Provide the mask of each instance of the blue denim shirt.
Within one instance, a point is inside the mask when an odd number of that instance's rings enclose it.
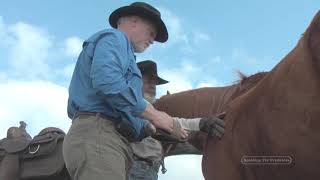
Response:
[[[71,119],[76,111],[95,112],[99,112],[110,117],[115,121],[124,121],[135,130],[135,138],[138,139],[144,134],[144,121],[140,116],[145,109],[147,104],[142,95],[142,75],[136,64],[133,48],[130,42],[124,33],[116,29],[106,29],[95,34],[84,42],[82,51],[79,56],[74,70],[69,88],[68,111],[68,115]]]

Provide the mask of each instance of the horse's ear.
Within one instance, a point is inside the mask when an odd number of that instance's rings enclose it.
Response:
[[[239,82],[241,83],[246,79],[249,77],[243,73],[239,70],[236,71],[236,72],[239,78],[240,78]]]
[[[247,76],[239,70],[236,71],[238,75],[241,79],[243,79],[247,78]]]
[[[170,95],[171,94],[167,89],[167,95]]]
[[[309,28],[310,32],[308,41],[310,49],[311,49],[312,54],[315,59],[317,63],[320,63],[320,11],[318,11],[318,12],[314,18]]]

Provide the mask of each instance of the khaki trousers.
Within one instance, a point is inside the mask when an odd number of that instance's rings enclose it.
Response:
[[[67,169],[70,175],[73,180],[124,180],[128,179],[128,176],[132,162],[132,151],[127,140],[116,131],[113,123],[109,120],[96,116],[78,116],[73,122],[69,131],[65,137],[63,145],[63,154]]]

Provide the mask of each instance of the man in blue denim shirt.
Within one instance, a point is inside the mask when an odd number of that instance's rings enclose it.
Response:
[[[68,115],[73,121],[71,128],[65,138],[63,146],[63,153],[68,170],[73,180],[100,180],[104,179],[117,180],[126,180],[132,161],[132,152],[129,146],[129,141],[137,141],[141,139],[146,135],[144,131],[146,124],[143,119],[149,120],[155,127],[172,132],[173,128],[173,119],[165,113],[156,110],[143,99],[141,74],[136,64],[134,52],[141,53],[153,43],[153,41],[163,42],[167,41],[168,37],[167,29],[161,18],[159,11],[147,3],[137,2],[130,5],[119,8],[112,13],[109,18],[109,23],[115,29],[106,29],[95,34],[83,43],[83,49],[79,56],[72,78],[69,89],[68,110]]]

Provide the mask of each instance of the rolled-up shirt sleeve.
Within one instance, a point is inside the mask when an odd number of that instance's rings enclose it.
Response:
[[[183,129],[190,131],[199,131],[200,129],[199,130],[199,125],[201,118],[191,118],[189,119],[185,118],[173,117],[173,119],[179,123]]]
[[[90,75],[92,79],[92,86],[98,90],[99,94],[105,98],[107,103],[108,103],[114,108],[122,112],[130,112],[134,116],[140,116],[145,110],[147,105],[142,96],[142,85],[141,74],[133,74],[136,72],[130,72],[133,71],[129,67],[133,60],[125,55],[127,54],[123,52],[128,50],[129,46],[126,41],[124,37],[118,37],[120,36],[115,34],[111,34],[98,41],[94,53]],[[129,77],[127,73],[133,73]]]

